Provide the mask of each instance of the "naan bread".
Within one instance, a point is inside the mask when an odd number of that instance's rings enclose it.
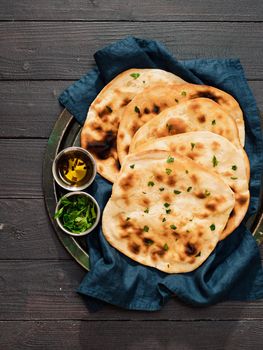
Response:
[[[185,101],[200,98],[206,98],[215,102],[229,115],[234,118],[239,132],[239,137],[243,146],[244,142],[244,126],[243,115],[238,103],[232,96],[218,89],[209,86],[189,84],[182,84],[184,85],[163,86],[165,85],[156,86],[146,89],[135,97],[129,105],[125,108],[119,128],[117,140],[117,146],[120,163],[128,153],[131,140],[136,131],[144,124],[161,112],[165,109],[181,103]]]
[[[166,109],[161,113],[143,125],[135,134],[132,140],[129,148],[129,152],[134,152],[135,149],[140,149],[140,146],[144,143],[157,138],[194,131],[210,131],[225,137],[237,147],[241,148],[236,124],[233,118],[221,108],[218,104],[211,100],[204,98],[197,98],[199,99],[190,100],[183,102],[177,105]]]
[[[189,157],[190,158],[201,165],[206,167],[213,171],[222,177],[224,181],[228,184],[235,194],[235,205],[226,226],[220,236],[220,239],[223,239],[231,233],[238,226],[246,214],[249,203],[249,194],[247,173],[249,173],[249,162],[244,150],[236,147],[224,137],[205,131],[191,132],[156,139],[143,144],[139,148],[135,148],[135,152],[141,151],[158,150],[163,150]],[[209,197],[210,195],[207,191],[205,196]]]
[[[134,68],[126,71],[120,74],[107,84],[94,100],[89,109],[85,123],[81,133],[81,146],[89,151],[94,157],[97,163],[98,172],[109,181],[114,182],[119,170],[119,165],[116,147],[116,140],[120,119],[125,106],[132,100],[135,95],[143,91],[145,88],[157,83],[164,83],[166,87],[169,84],[181,84],[185,81],[171,73],[158,69],[140,69]]]
[[[235,203],[234,194],[226,183],[216,174],[201,166],[188,158],[163,151],[148,151],[127,156],[116,181],[113,186],[112,195],[105,208],[102,219],[102,230],[109,243],[121,252],[139,263],[156,268],[167,273],[175,273],[188,272],[194,270],[204,262],[214,249],[225,226]],[[209,197],[203,196],[206,191],[210,193]]]

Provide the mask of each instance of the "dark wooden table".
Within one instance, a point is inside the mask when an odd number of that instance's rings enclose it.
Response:
[[[240,57],[259,107],[263,110],[263,0],[186,0],[167,1],[149,0],[100,0],[0,0],[0,180],[0,349],[8,350],[21,349],[146,349],[263,349],[263,301],[253,302],[225,302],[212,307],[199,309],[186,306],[177,300],[172,300],[159,312],[132,312],[109,306],[96,313],[89,312],[83,299],[75,291],[85,272],[71,259],[58,240],[48,220],[43,201],[42,184],[42,162],[49,135],[61,109],[57,101],[59,93],[93,66],[93,52],[105,45],[129,34],[163,41],[179,59],[230,57]]]

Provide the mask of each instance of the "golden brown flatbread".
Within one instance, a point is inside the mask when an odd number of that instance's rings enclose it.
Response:
[[[189,158],[201,165],[220,175],[225,182],[230,186],[235,195],[235,205],[226,226],[220,236],[220,239],[223,239],[233,232],[235,228],[239,226],[245,215],[248,208],[250,195],[249,194],[247,173],[249,173],[249,162],[244,150],[236,147],[224,137],[218,135],[207,131],[200,131],[198,132],[190,132],[151,140],[134,149],[134,152],[154,150],[164,150],[173,153],[180,154]],[[205,196],[210,197],[209,192],[206,192]]]
[[[97,163],[98,172],[109,181],[114,182],[119,170],[119,165],[116,147],[116,142],[117,132],[122,114],[125,107],[133,98],[137,94],[141,92],[146,88],[158,83],[162,83],[166,86],[169,84],[180,84],[185,81],[171,73],[158,69],[142,69],[134,68],[126,71],[120,74],[107,84],[94,100],[89,109],[85,123],[81,133],[81,146],[89,151],[94,157]]]
[[[119,177],[113,186],[112,195],[104,210],[102,221],[103,234],[111,245],[132,259],[142,264],[153,267],[168,273],[179,273],[192,271],[202,264],[214,249],[225,226],[235,203],[234,195],[229,186],[216,174],[194,162],[189,158],[163,151],[154,151],[150,150],[127,156],[121,169]],[[208,190],[210,196],[205,195]]]
[[[166,109],[173,106],[178,105],[189,100],[203,98],[211,100],[217,106],[234,119],[238,128],[241,143],[243,144],[244,140],[244,124],[242,112],[236,100],[230,95],[218,89],[209,86],[189,84],[182,84],[184,85],[163,86],[165,85],[156,86],[144,90],[143,93],[136,95],[130,104],[125,108],[119,128],[118,133],[117,142],[118,156],[121,163],[126,155],[128,154],[132,138],[138,129],[147,122]],[[198,110],[199,107],[197,103],[195,112],[200,118],[200,123],[202,123],[202,116]]]

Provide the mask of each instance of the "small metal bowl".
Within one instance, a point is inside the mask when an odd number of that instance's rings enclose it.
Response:
[[[53,176],[58,185],[67,190],[72,191],[80,191],[87,188],[93,182],[96,175],[97,170],[96,167],[96,163],[92,155],[86,150],[80,147],[68,147],[59,152],[53,162],[52,169]],[[87,181],[83,181],[79,184],[70,184],[66,182],[60,174],[58,165],[61,159],[67,155],[76,156],[80,156],[82,155],[86,160],[86,162],[83,158],[83,160],[86,164],[86,166],[91,168],[91,175],[92,176],[88,177]]]
[[[95,204],[97,211],[97,216],[95,221],[92,227],[91,227],[87,230],[81,233],[73,233],[65,228],[61,222],[59,217],[55,219],[60,228],[66,233],[72,236],[79,237],[89,234],[92,230],[93,231],[98,224],[100,219],[101,213],[100,208],[95,198],[86,192],[79,191],[77,192],[70,192],[60,198],[59,202],[58,202],[55,210],[55,214],[60,208],[60,204],[62,199],[66,197],[77,196],[85,196],[89,198]]]

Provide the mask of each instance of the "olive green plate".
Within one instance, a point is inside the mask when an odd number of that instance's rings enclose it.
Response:
[[[89,262],[89,256],[87,252],[87,247],[84,238],[76,238],[68,235],[61,230],[53,218],[57,201],[66,192],[56,184],[52,175],[52,163],[58,152],[63,149],[70,146],[79,146],[79,139],[81,127],[70,113],[65,109],[59,117],[49,138],[43,165],[43,186],[45,203],[49,217],[58,236],[61,242],[67,250],[80,265],[88,271],[90,267]],[[258,213],[249,219],[246,224],[253,234],[258,244],[261,244],[263,240],[263,212],[262,199],[261,202],[261,206]]]

